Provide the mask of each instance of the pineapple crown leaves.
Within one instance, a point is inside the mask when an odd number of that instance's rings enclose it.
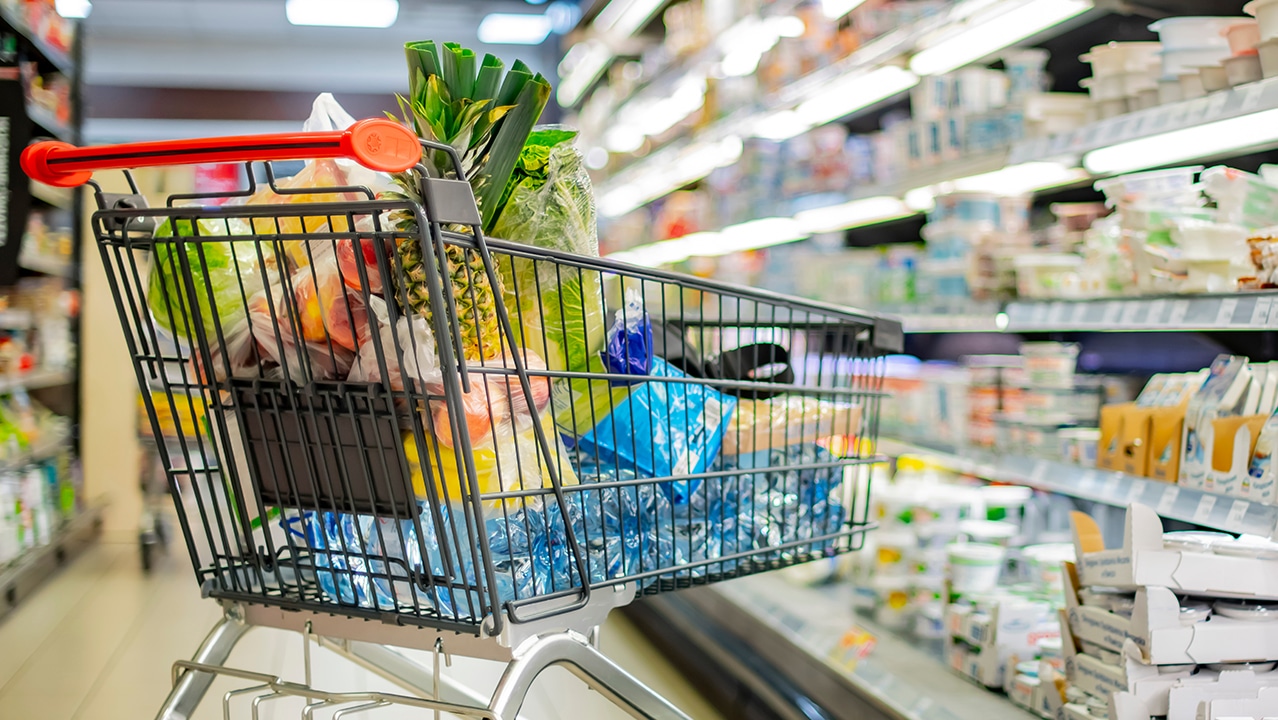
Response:
[[[486,55],[479,61],[474,52],[454,43],[436,44],[433,40],[405,44],[410,80],[408,97],[398,99],[405,120],[425,139],[448,144],[455,149],[462,162],[462,175],[471,183],[486,228],[490,229],[501,209],[503,197],[522,150],[550,97],[550,86],[544,77],[535,73],[522,61],[515,61],[507,72],[504,63],[496,56]],[[426,162],[443,177],[454,176],[454,168],[446,153],[427,152],[423,155]]]

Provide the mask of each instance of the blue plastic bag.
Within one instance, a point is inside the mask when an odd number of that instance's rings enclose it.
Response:
[[[626,295],[625,307],[617,312],[615,322],[608,334],[605,352],[605,365],[609,373],[642,376],[649,375],[652,369],[654,341],[652,323],[642,303],[642,297],[630,290]],[[621,380],[611,380],[611,385],[625,385],[631,383]]]
[[[579,454],[598,458],[601,465],[612,463],[620,471],[633,471],[638,477],[653,478],[676,477],[702,473],[716,460],[722,447],[723,437],[738,400],[701,384],[653,380],[635,387],[627,398],[578,442]],[[689,481],[672,481],[660,485],[674,504],[684,504],[701,483],[700,479]],[[658,358],[652,358],[651,378],[687,378],[686,374]]]

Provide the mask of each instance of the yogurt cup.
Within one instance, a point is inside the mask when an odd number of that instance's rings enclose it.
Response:
[[[1210,616],[1212,612],[1212,606],[1208,603],[1204,601],[1190,600],[1186,600],[1181,602],[1179,619],[1182,626],[1192,626],[1197,623],[1207,620]]]
[[[952,588],[957,593],[974,593],[987,592],[997,587],[1006,555],[1006,549],[998,545],[982,543],[955,543],[947,547]]]
[[[1225,618],[1254,622],[1269,622],[1278,621],[1278,604],[1247,601],[1217,600],[1213,606],[1213,612]]]
[[[1163,534],[1163,549],[1193,552],[1210,552],[1214,544],[1224,542],[1233,542],[1233,536],[1227,533],[1207,531],[1176,531]]]

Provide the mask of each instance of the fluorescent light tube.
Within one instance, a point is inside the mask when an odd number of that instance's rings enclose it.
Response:
[[[602,33],[626,37],[632,37],[650,22],[666,0],[613,0],[602,9],[594,21],[595,28]]]
[[[796,110],[799,119],[811,126],[826,124],[914,87],[920,79],[913,73],[897,66],[884,66],[868,73],[854,75],[836,81],[816,96],[800,104]]]
[[[1278,108],[1173,131],[1121,143],[1089,152],[1083,158],[1083,167],[1095,174],[1113,174],[1175,164],[1183,161],[1237,152],[1259,146],[1278,144]]]
[[[1090,0],[1027,0],[1015,8],[994,16],[979,14],[969,18],[965,29],[945,37],[935,44],[915,54],[910,63],[910,70],[921,76],[942,74],[981,59],[1074,17],[1094,7]]]
[[[741,155],[744,145],[739,137],[731,136],[720,141],[704,143],[692,146],[677,157],[664,154],[651,156],[645,163],[646,170],[615,188],[605,192],[599,197],[598,210],[602,216],[611,218],[621,216],[657,198],[665,195],[683,186],[703,178],[719,167],[734,163]]]
[[[903,197],[906,206],[915,212],[929,212],[933,209],[935,196],[953,192],[975,192],[1009,196],[1022,195],[1049,188],[1086,180],[1090,177],[1085,170],[1056,162],[1030,162],[1010,166],[994,171],[942,182],[908,191]]]
[[[888,196],[878,196],[851,201],[838,205],[805,211],[796,215],[795,219],[804,232],[811,234],[817,234],[842,230],[909,216],[915,214],[901,199]]]
[[[607,67],[613,58],[612,53],[605,44],[597,40],[590,40],[573,45],[565,55],[558,68],[562,79],[557,92],[557,99],[560,105],[567,107],[575,104],[595,80]]]
[[[822,0],[822,11],[826,18],[833,20],[838,20],[862,4],[866,0]]]
[[[288,22],[294,25],[375,28],[385,28],[393,26],[397,19],[399,8],[399,0],[286,0],[285,8]]]
[[[801,240],[809,236],[794,218],[784,217],[774,217],[750,221],[724,228],[713,241],[702,243],[691,256],[704,256],[709,257],[725,255],[737,252],[760,249]]]
[[[811,126],[802,120],[796,112],[789,110],[783,110],[761,118],[752,124],[749,132],[755,137],[779,141],[786,140],[797,136],[809,130]]]
[[[552,24],[548,16],[539,14],[493,13],[484,17],[479,26],[477,35],[481,43],[494,44],[536,45],[543,43],[552,31]]]
[[[86,18],[90,15],[92,8],[92,4],[90,0],[56,0],[55,7],[56,12],[63,18],[72,19],[82,19]]]

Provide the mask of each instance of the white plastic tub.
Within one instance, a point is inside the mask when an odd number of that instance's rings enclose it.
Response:
[[[1025,298],[1060,298],[1066,295],[1065,290],[1071,283],[1077,283],[1077,276],[1083,265],[1083,257],[1071,254],[1041,254],[1035,253],[1016,256],[1013,261],[1016,273],[1018,295]]]
[[[1259,28],[1260,37],[1262,41],[1278,38],[1278,0],[1253,0],[1242,7],[1244,12],[1256,18]]]
[[[1098,76],[1112,75],[1130,72],[1141,72],[1158,63],[1158,56],[1161,46],[1159,42],[1111,42],[1106,44],[1092,47],[1088,53],[1080,56],[1081,61],[1091,64],[1093,75]]]
[[[1190,71],[1181,73],[1177,76],[1181,87],[1181,95],[1183,100],[1190,100],[1203,97],[1206,93],[1201,77],[1195,69]]]
[[[1069,132],[1085,124],[1088,112],[1091,106],[1089,96],[1078,93],[1032,93],[1024,97],[1024,110],[1026,120],[1033,124],[1034,134],[1038,136],[1045,136]]]
[[[1045,342],[1028,342],[1020,344],[1020,352],[1025,358],[1025,367],[1031,384],[1036,387],[1069,389],[1073,387],[1074,375],[1080,346],[1073,343]]]
[[[1102,120],[1117,117],[1128,113],[1131,109],[1129,102],[1126,98],[1119,98],[1115,99],[1101,101],[1096,104],[1098,118]]]
[[[1159,104],[1168,104],[1178,102],[1182,99],[1179,78],[1161,78],[1158,83],[1158,94]]]
[[[1258,54],[1261,64],[1263,77],[1268,78],[1278,76],[1278,38],[1274,38],[1260,43],[1257,47]]]
[[[1204,66],[1221,64],[1230,54],[1227,44],[1220,47],[1192,48],[1177,50],[1164,50],[1161,55],[1162,65],[1162,78],[1178,77],[1186,73],[1196,73],[1197,68]]]
[[[1133,106],[1133,110],[1143,110],[1155,107],[1160,104],[1160,91],[1156,86],[1142,91],[1133,99],[1129,99],[1129,105]]]
[[[1257,53],[1238,55],[1228,58],[1224,62],[1224,67],[1231,87],[1235,87],[1260,80],[1264,77],[1262,67]]]
[[[1006,555],[1006,549],[997,545],[977,543],[958,543],[947,546],[952,588],[957,593],[976,593],[987,592],[996,588]]]
[[[1199,68],[1200,79],[1204,89],[1208,93],[1230,88],[1230,84],[1227,73],[1224,66],[1204,66]]]
[[[1120,100],[1126,98],[1126,89],[1125,74],[1116,74],[1112,75],[1097,75],[1087,78],[1083,78],[1079,84],[1086,89],[1091,100],[1098,103],[1110,100]]]
[[[1249,256],[1249,250],[1247,245],[1248,231],[1240,226],[1188,218],[1176,220],[1171,231],[1171,238],[1183,252],[1185,261],[1244,260]]]
[[[1254,50],[1261,41],[1259,23],[1253,19],[1247,19],[1238,21],[1226,27],[1221,31],[1228,43],[1232,54],[1237,55]]]
[[[1214,17],[1187,16],[1161,19],[1149,25],[1149,30],[1158,33],[1160,42],[1166,50],[1213,47],[1228,48],[1228,42],[1221,34],[1223,30],[1243,18],[1237,17]]]

